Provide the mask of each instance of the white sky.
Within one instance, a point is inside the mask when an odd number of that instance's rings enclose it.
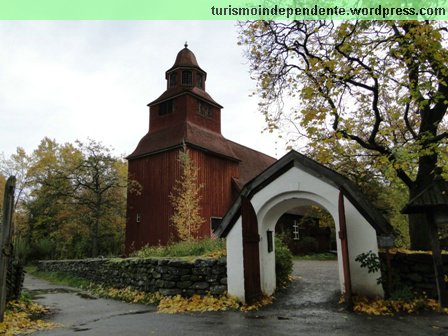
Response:
[[[222,133],[227,138],[270,155],[278,157],[286,153],[275,135],[261,132],[264,126],[263,116],[257,111],[258,97],[248,97],[255,87],[255,81],[251,80],[247,61],[243,55],[243,48],[237,45],[237,31],[235,22],[225,21],[0,21],[0,40],[2,48],[0,52],[0,151],[9,156],[19,146],[30,152],[35,149],[43,137],[47,136],[60,143],[91,138],[113,147],[117,154],[130,154],[147,131],[149,118],[147,104],[157,98],[166,89],[165,71],[173,65],[176,56],[186,41],[196,56],[199,64],[207,73],[206,91],[224,107],[222,111]]]

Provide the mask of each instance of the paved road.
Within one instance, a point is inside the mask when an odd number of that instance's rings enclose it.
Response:
[[[344,336],[357,335],[404,335],[409,336],[448,335],[448,317],[432,313],[425,313],[418,316],[384,317],[370,317],[347,312],[337,304],[339,283],[337,277],[337,264],[332,261],[319,262],[311,261],[295,262],[294,273],[297,278],[288,288],[277,293],[275,303],[259,311],[246,313],[232,312],[181,314],[174,315],[157,313],[154,307],[122,303],[117,301],[92,298],[77,290],[69,287],[51,285],[46,282],[30,277],[26,278],[25,287],[37,296],[36,301],[50,307],[53,312],[51,319],[65,326],[54,330],[34,333],[33,335],[75,335],[79,336],[90,335],[168,335],[249,335],[305,335],[309,336],[338,335]]]

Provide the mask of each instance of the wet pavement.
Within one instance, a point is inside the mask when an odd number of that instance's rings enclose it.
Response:
[[[32,335],[105,335],[109,336],[120,335],[283,335],[345,335],[405,335],[409,336],[432,335],[448,335],[448,317],[434,313],[424,313],[412,316],[382,317],[373,317],[347,312],[337,302],[339,298],[339,284],[337,274],[337,263],[333,261],[301,261],[294,264],[294,272],[296,279],[289,287],[278,292],[274,304],[255,312],[221,312],[209,313],[167,314],[157,313],[155,307],[142,305],[124,303],[112,300],[94,298],[79,290],[64,286],[52,285],[47,282],[27,276],[25,286],[36,297],[36,301],[49,307],[53,313],[49,319],[63,325],[61,328],[36,333]]]

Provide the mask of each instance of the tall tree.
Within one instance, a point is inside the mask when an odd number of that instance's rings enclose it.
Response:
[[[18,208],[16,207],[27,198],[30,187],[32,182],[28,171],[31,166],[32,160],[30,156],[26,152],[22,147],[18,147],[15,152],[8,158],[5,157],[4,153],[0,153],[0,174],[7,178],[7,177],[12,176],[16,176],[16,192],[15,197],[14,208]]]
[[[441,167],[447,173],[447,146],[448,68],[447,29],[446,22],[408,21],[354,21],[344,22],[322,21],[295,21],[289,22],[255,21],[243,23],[241,27],[241,43],[247,46],[252,73],[258,81],[258,93],[261,98],[260,107],[266,118],[269,129],[286,129],[292,125],[296,137],[288,140],[306,139],[308,145],[320,152],[320,156],[330,161],[348,151],[354,153],[358,159],[367,160],[366,167],[381,173],[385,180],[398,177],[409,190],[411,199],[433,180],[436,167]],[[429,249],[428,233],[424,217],[414,215],[409,217],[411,246],[416,249]],[[285,105],[293,105],[290,111],[286,112]]]
[[[57,194],[68,198],[77,208],[81,215],[78,219],[82,222],[89,228],[90,234],[91,250],[90,255],[95,258],[98,254],[99,248],[100,229],[102,225],[106,225],[109,220],[111,215],[124,215],[124,197],[127,185],[126,177],[121,166],[125,164],[117,158],[113,156],[110,149],[100,143],[90,139],[86,144],[76,141],[77,149],[81,155],[68,166],[64,166],[60,169],[56,171],[56,177],[52,182],[51,187],[56,189]],[[66,187],[61,189],[60,185],[66,185]]]
[[[172,223],[176,229],[179,239],[185,241],[192,240],[197,238],[198,232],[204,222],[204,218],[200,214],[201,209],[200,206],[200,191],[203,187],[198,182],[198,167],[195,166],[191,158],[185,143],[179,153],[178,161],[180,165],[180,178],[176,182],[169,196],[174,210],[171,220]]]
[[[407,216],[401,213],[401,211],[408,201],[408,191],[405,185],[396,176],[389,176],[386,180],[381,173],[371,165],[371,159],[370,155],[359,156],[351,147],[346,145],[344,149],[338,148],[341,144],[337,143],[327,144],[324,148],[317,146],[308,146],[303,149],[304,153],[310,157],[320,162],[324,162],[328,167],[342,174],[352,180],[360,189],[368,200],[382,212],[389,220],[395,231],[395,243],[397,247],[409,247],[410,243],[409,238],[409,228]],[[333,153],[338,153],[337,157],[334,157]]]
[[[48,138],[44,138],[34,152],[30,155],[23,154],[28,164],[23,174],[13,174],[27,178],[24,193],[28,197],[22,199],[20,206],[24,215],[16,224],[18,235],[30,246],[37,257],[62,257],[77,258],[101,254],[121,253],[124,241],[125,207],[127,180],[127,163],[121,158],[114,156],[109,148],[95,141],[60,144]],[[0,167],[13,167],[10,163],[17,161],[13,156],[0,162]],[[137,190],[134,182],[130,180],[131,190]],[[20,179],[19,184],[24,182]]]
[[[60,191],[65,190],[69,187],[67,181],[62,181],[58,179],[58,173],[65,169],[69,169],[81,157],[81,153],[71,144],[58,144],[55,140],[45,137],[40,143],[30,156],[31,164],[27,172],[30,182],[30,196],[23,206],[27,209],[28,218],[25,222],[27,227],[22,229],[21,236],[26,238],[26,242],[30,245],[51,239],[65,245],[70,240],[62,240],[57,234],[65,222],[71,220],[70,216],[71,210],[69,205],[70,200],[62,196]]]

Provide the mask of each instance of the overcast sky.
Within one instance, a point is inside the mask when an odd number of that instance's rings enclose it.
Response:
[[[222,111],[222,133],[227,138],[276,157],[284,154],[283,145],[276,144],[277,138],[269,133],[261,133],[264,126],[263,118],[257,110],[258,97],[248,97],[255,87],[255,81],[251,80],[247,61],[243,55],[243,48],[237,45],[236,22],[225,21],[0,21],[0,39],[2,48],[0,56],[0,152],[10,155],[19,146],[30,152],[35,149],[43,137],[47,136],[61,143],[92,138],[114,148],[117,154],[130,154],[148,130],[148,109],[146,104],[157,98],[166,88],[165,71],[173,65],[176,56],[186,41],[196,56],[199,64],[207,73],[207,92],[224,107]]]

